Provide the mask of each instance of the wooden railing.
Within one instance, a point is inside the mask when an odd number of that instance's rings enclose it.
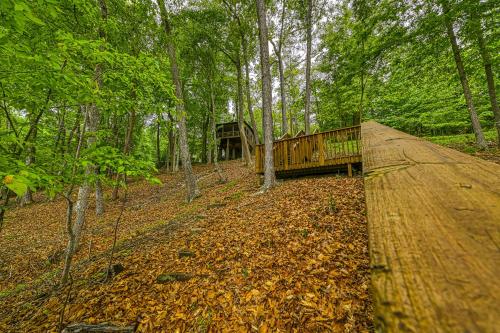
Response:
[[[361,155],[360,126],[355,126],[315,134],[275,141],[273,145],[274,165],[276,172],[323,167],[361,162]],[[255,152],[255,164],[257,173],[264,173],[264,145],[257,145]]]
[[[217,132],[217,138],[226,138],[239,137],[240,135],[240,134],[239,130],[235,130],[233,131],[229,131]]]

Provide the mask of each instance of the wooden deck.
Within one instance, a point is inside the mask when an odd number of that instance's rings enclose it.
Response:
[[[361,130],[360,126],[355,126],[326,132],[275,141],[273,147],[275,171],[277,175],[319,172],[333,170],[344,167],[351,173],[352,164],[361,163],[361,149],[360,134]],[[255,165],[257,173],[263,173],[264,145],[257,145],[255,152]]]
[[[370,240],[369,240],[377,325],[381,331],[394,332],[500,332],[500,166],[456,151],[439,146],[374,122],[367,122],[362,125],[363,164]]]

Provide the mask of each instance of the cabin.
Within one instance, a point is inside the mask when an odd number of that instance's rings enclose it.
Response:
[[[224,159],[226,160],[242,158],[242,145],[239,127],[237,120],[233,122],[223,123],[216,125],[216,137],[219,142],[217,151],[219,159]],[[246,122],[244,122],[245,132],[251,155],[254,154],[256,143],[256,135],[250,125]]]

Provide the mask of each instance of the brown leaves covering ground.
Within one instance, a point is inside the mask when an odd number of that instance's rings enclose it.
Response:
[[[102,283],[102,272],[106,265],[105,251],[111,246],[113,222],[119,212],[119,203],[108,203],[106,214],[97,221],[90,206],[85,234],[73,273],[74,281],[64,319],[65,324],[73,322],[99,323],[105,321],[125,325],[137,323],[139,332],[233,332],[237,331],[272,332],[362,332],[371,330],[372,312],[369,294],[369,270],[368,245],[362,179],[331,176],[301,178],[288,180],[264,195],[254,195],[258,190],[257,178],[252,171],[242,167],[238,161],[222,164],[230,182],[218,185],[216,173],[206,166],[195,167],[203,196],[190,204],[184,203],[182,175],[161,175],[164,186],[152,186],[140,181],[130,185],[127,207],[120,227],[118,252],[115,261],[123,264],[125,270],[107,283]],[[51,263],[46,259],[64,248],[64,201],[35,204],[8,212],[6,229],[0,237],[1,289],[4,294],[0,301],[0,332],[56,332],[60,313],[70,288],[58,290],[53,287],[59,278],[61,262]],[[191,279],[181,282],[155,283],[159,274],[179,271],[192,275]],[[196,257],[178,258],[178,250],[191,250]]]

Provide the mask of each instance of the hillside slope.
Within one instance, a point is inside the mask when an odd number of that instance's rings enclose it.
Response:
[[[110,247],[115,219],[119,212],[120,203],[108,203],[106,215],[97,221],[90,207],[84,238],[73,273],[73,285],[60,290],[54,288],[60,273],[60,253],[64,248],[64,202],[39,203],[9,211],[6,228],[0,237],[1,265],[0,332],[38,332],[55,331],[64,308],[64,324],[79,322],[93,323],[112,322],[121,325],[137,325],[138,332],[209,331],[295,331],[308,332],[343,331],[361,332],[371,330],[372,312],[369,294],[369,259],[362,179],[331,176],[287,180],[265,195],[254,195],[258,190],[257,178],[251,170],[241,167],[241,161],[222,163],[230,182],[220,185],[211,167],[199,166],[195,168],[203,196],[189,204],[184,203],[182,175],[160,175],[164,185],[154,186],[140,181],[130,185],[127,204],[120,227],[116,261],[125,268],[109,282],[102,282],[107,261],[106,252]],[[159,284],[158,277],[163,274],[163,281]],[[180,276],[182,281],[172,281]]]

